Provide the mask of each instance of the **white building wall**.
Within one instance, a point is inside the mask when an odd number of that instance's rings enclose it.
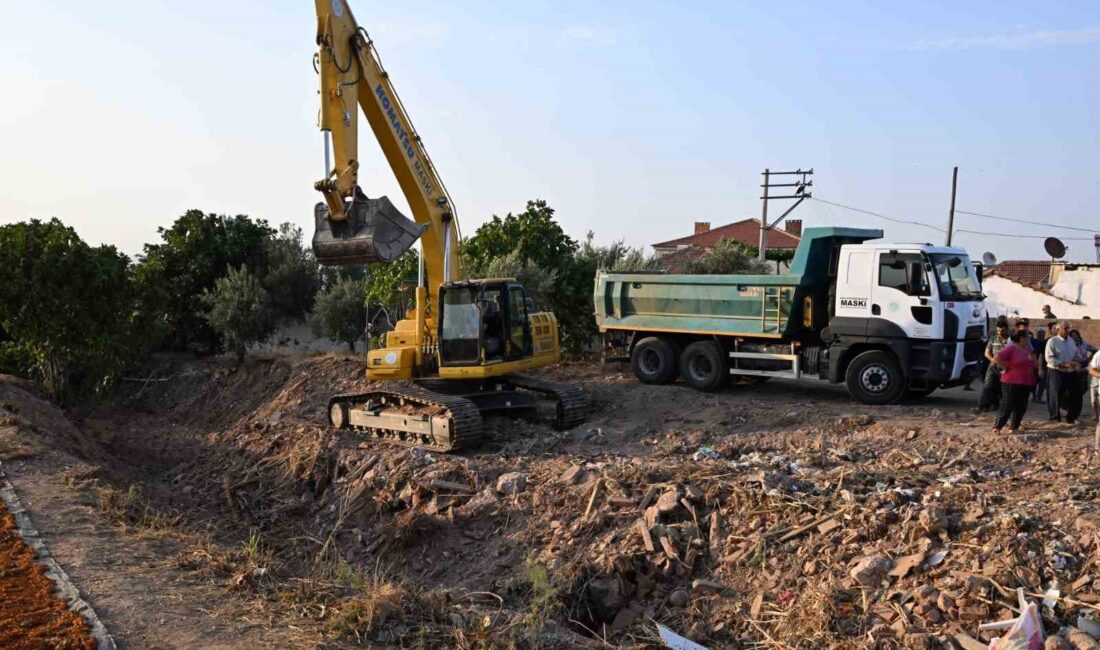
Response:
[[[1056,283],[1050,288],[1051,292],[1071,302],[1087,306],[1096,311],[1100,311],[1100,268],[1090,267],[1089,268],[1065,269],[1061,270],[1057,277]],[[1093,318],[1098,317],[1093,313]]]
[[[1100,318],[1100,297],[1093,302],[1091,307],[1087,304],[1081,305],[1036,290],[998,276],[991,276],[983,279],[983,291],[987,296],[986,305],[988,313],[992,318],[1003,315],[1013,317],[1017,316],[1035,319],[1042,318],[1042,305],[1050,305],[1052,312],[1060,318],[1077,319],[1087,315],[1093,318]],[[1063,284],[1062,277],[1051,292],[1061,295],[1069,295],[1068,291],[1059,291],[1073,287],[1073,295],[1076,295],[1076,284]],[[1072,275],[1078,271],[1067,271],[1062,273],[1067,282],[1074,283],[1082,279]],[[1093,273],[1091,291],[1100,291],[1095,285],[1100,282],[1100,274]],[[1096,271],[1094,268],[1082,272]]]

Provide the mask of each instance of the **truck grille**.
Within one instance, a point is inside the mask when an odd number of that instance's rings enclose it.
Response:
[[[984,333],[984,329],[982,325],[970,325],[966,330],[965,338],[968,340],[982,340]]]

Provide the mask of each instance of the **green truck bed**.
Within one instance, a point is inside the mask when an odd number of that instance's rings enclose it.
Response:
[[[835,264],[835,251],[839,245],[857,243],[882,237],[881,230],[827,227],[806,229],[787,273],[778,275],[693,275],[631,272],[621,273],[601,271],[596,275],[594,295],[596,321],[601,331],[615,330],[673,332],[771,338],[789,338],[801,332],[818,330],[826,324],[830,266]]]

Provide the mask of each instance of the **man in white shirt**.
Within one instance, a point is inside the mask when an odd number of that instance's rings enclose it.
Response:
[[[1047,366],[1047,396],[1048,412],[1050,421],[1061,422],[1061,409],[1066,410],[1066,423],[1075,424],[1081,410],[1082,394],[1078,386],[1080,378],[1077,372],[1077,363],[1073,360],[1077,353],[1077,344],[1069,337],[1070,325],[1066,322],[1060,322],[1055,334],[1048,339],[1044,355]]]

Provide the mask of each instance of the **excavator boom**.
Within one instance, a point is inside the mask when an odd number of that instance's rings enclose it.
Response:
[[[457,223],[451,201],[396,92],[366,31],[357,24],[345,0],[315,0],[317,19],[317,67],[320,78],[320,123],[325,145],[325,176],[314,185],[326,199],[315,208],[316,233],[312,244],[321,264],[344,266],[391,261],[413,245],[419,236],[423,242],[427,294],[434,297],[441,283],[452,278],[457,268]],[[402,215],[386,196],[369,200],[358,187],[358,111],[361,109],[412,211],[412,221]]]

